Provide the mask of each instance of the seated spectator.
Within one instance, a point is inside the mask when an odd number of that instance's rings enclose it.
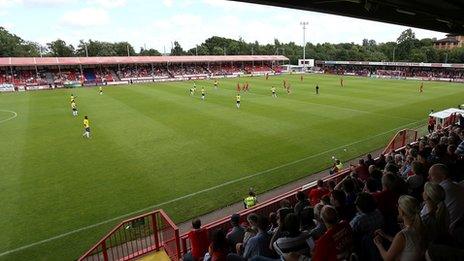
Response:
[[[320,180],[317,181],[317,187],[312,189],[309,194],[309,199],[312,206],[314,206],[319,203],[323,195],[325,195],[329,193],[329,191],[325,188],[324,183],[324,181],[320,179]]]
[[[316,241],[312,258],[311,261],[331,261],[349,259],[350,253],[351,255],[353,241],[351,228],[346,221],[339,222],[336,209],[331,206],[324,206],[321,212],[321,216],[324,223],[328,230]]]
[[[288,254],[292,252],[297,253],[301,255],[309,257],[311,251],[310,247],[307,242],[308,235],[306,233],[302,233],[298,224],[298,218],[295,214],[291,213],[285,217],[284,224],[286,232],[283,236],[276,240],[273,245],[273,249],[282,257],[284,254]]]
[[[232,227],[230,231],[227,233],[226,238],[230,246],[231,251],[235,252],[236,250],[236,245],[239,243],[243,243],[244,233],[245,235],[245,230],[240,224],[240,215],[238,214],[233,214],[230,219],[230,223]]]
[[[293,213],[293,210],[289,208],[280,208],[277,212],[277,216],[278,226],[273,232],[273,233],[269,247],[271,250],[273,247],[273,243],[281,237],[286,233],[285,222],[285,218],[288,214]]]
[[[388,233],[393,234],[398,231],[397,218],[398,214],[396,204],[398,197],[392,190],[394,186],[395,181],[396,177],[392,174],[385,174],[382,178],[382,191],[373,194],[377,204],[379,210],[382,214],[384,218],[385,226],[385,230]]]
[[[354,205],[347,205],[346,202],[346,196],[344,192],[340,190],[334,190],[331,194],[330,198],[331,200],[331,205],[336,209],[340,219],[348,222],[354,217],[355,213],[355,209]]]
[[[294,212],[300,219],[300,212],[306,207],[310,206],[310,203],[307,198],[304,192],[302,191],[298,191],[296,195],[297,201],[294,208]]]
[[[249,225],[245,228],[245,232],[243,238],[243,245],[246,245],[247,241],[252,237],[256,235],[258,231],[257,230],[256,226],[253,225],[258,223],[257,222],[258,217],[256,214],[252,213],[247,216],[247,220]],[[239,252],[238,250],[237,252]]]
[[[400,219],[403,221],[405,227],[392,238],[380,230],[376,232],[376,237],[374,238],[374,242],[378,249],[383,260],[423,260],[425,251],[425,245],[424,230],[420,215],[419,202],[414,198],[405,194],[398,199],[398,210]],[[383,243],[384,239],[392,242],[388,249],[385,249]]]
[[[266,230],[268,225],[267,219],[260,215],[256,215],[257,219],[250,222],[250,226],[252,226],[258,231],[257,234],[250,238],[244,246],[237,246],[237,249],[241,249],[235,254],[229,254],[227,260],[235,261],[248,260],[254,257],[273,257],[273,252],[269,249],[270,237]]]
[[[355,217],[351,220],[350,225],[352,228],[354,235],[360,238],[365,235],[372,235],[375,230],[383,228],[384,223],[382,214],[377,209],[377,204],[374,198],[371,194],[365,193],[360,193],[356,199],[356,206],[358,211]]]
[[[324,206],[322,203],[318,203],[314,208],[314,218],[316,222],[315,226],[313,229],[309,230],[309,236],[313,238],[313,240],[316,240],[325,233],[326,229],[326,228],[321,216],[321,211]]]
[[[412,162],[414,161],[414,157],[410,156],[407,156],[406,160],[400,169],[400,175],[402,178],[406,178],[412,175],[413,175],[412,170]]]
[[[413,162],[412,163],[412,175],[407,178],[406,181],[408,188],[409,194],[414,197],[420,201],[422,200],[422,196],[423,186],[425,181],[425,177],[426,171],[425,167],[422,163],[415,161]]]
[[[450,229],[452,229],[457,221],[464,216],[464,188],[456,183],[452,182],[449,176],[449,170],[447,166],[442,164],[434,164],[429,170],[429,178],[431,182],[438,184],[444,189],[446,195],[445,199],[445,203],[447,208],[449,212],[450,222]],[[422,215],[429,212],[426,206],[422,210]]]
[[[374,178],[371,178],[367,179],[365,186],[363,190],[363,191],[371,194],[375,193],[379,191],[377,182]]]
[[[278,226],[277,214],[275,212],[271,212],[269,215],[269,226],[267,230],[269,232],[267,233],[271,235],[273,234],[275,230]]]
[[[199,260],[204,256],[208,249],[208,238],[207,231],[202,228],[201,227],[201,221],[198,219],[196,219],[192,221],[192,227],[193,229],[188,233],[188,237],[190,241],[191,249],[190,253],[186,254],[190,257],[191,255],[190,260]]]
[[[353,171],[357,174],[358,178],[362,180],[362,181],[366,181],[369,177],[368,165],[364,162],[364,159],[360,159],[357,166],[354,167]]]
[[[208,253],[205,255],[204,260],[215,261],[226,261],[227,257],[229,253],[229,245],[227,241],[226,236],[223,230],[219,229],[215,231],[212,233],[211,243],[209,246]]]
[[[377,209],[375,200],[371,194],[365,193],[360,193],[356,199],[357,213],[355,217],[351,220],[350,225],[353,231],[354,242],[355,248],[360,260],[377,260],[381,257],[372,241],[373,240],[374,232],[379,229],[383,229],[384,223],[383,216]]]
[[[372,165],[375,165],[375,162],[371,154],[367,154],[365,163],[368,167]]]
[[[444,201],[446,195],[444,189],[439,185],[435,183],[427,182],[424,187],[423,198],[425,204],[424,206],[426,209],[425,213],[421,213],[421,218],[423,223],[425,227],[425,231],[427,236],[427,240],[431,243],[439,243],[441,244],[445,242],[449,239],[449,214]]]
[[[386,163],[386,159],[384,154],[380,154],[380,155],[376,163],[375,162],[375,166],[379,169],[381,169],[381,170],[385,168]]]

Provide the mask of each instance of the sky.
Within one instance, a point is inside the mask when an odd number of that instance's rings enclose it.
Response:
[[[306,11],[219,0],[0,0],[0,25],[26,40],[44,44],[59,38],[76,46],[79,40],[128,41],[138,50],[142,47],[154,48],[160,51],[169,50],[173,41],[178,41],[185,50],[191,48],[213,35],[236,39],[241,37],[248,42],[272,43],[275,38],[282,42],[295,42],[302,45],[303,39],[303,32],[300,22],[305,21],[309,23],[306,33],[306,40],[312,43],[335,43],[348,42],[361,43],[364,38],[373,39],[378,42],[395,41],[399,34],[408,27]],[[443,38],[444,33],[413,28],[417,38]]]

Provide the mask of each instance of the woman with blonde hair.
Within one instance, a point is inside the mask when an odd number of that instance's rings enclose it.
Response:
[[[404,222],[404,228],[399,232],[393,238],[387,235],[381,230],[377,230],[374,242],[378,249],[383,260],[402,260],[406,261],[423,260],[425,251],[424,229],[420,215],[420,209],[419,202],[413,197],[406,195],[402,195],[398,201],[398,210],[400,219]],[[383,245],[383,238],[392,242],[387,251]]]
[[[421,218],[424,225],[426,229],[427,238],[429,242],[436,242],[440,241],[442,244],[444,240],[449,239],[449,235],[448,231],[449,225],[449,215],[448,210],[444,202],[446,195],[444,189],[438,184],[430,182],[426,182],[424,187],[423,198],[424,202],[424,206],[421,212]]]

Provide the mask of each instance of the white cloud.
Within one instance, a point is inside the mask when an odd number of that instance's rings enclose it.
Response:
[[[169,7],[173,6],[173,4],[174,0],[164,0],[162,1],[164,6]]]
[[[77,0],[19,0],[18,2],[22,3],[24,5],[34,7],[52,7],[69,4],[77,2]]]
[[[89,4],[93,4],[99,6],[103,8],[113,8],[126,6],[127,2],[126,0],[89,0],[87,1]]]
[[[90,8],[84,8],[74,11],[67,12],[62,15],[60,20],[60,24],[71,27],[92,27],[105,25],[109,23],[110,19],[108,14],[106,10],[99,8],[94,8],[88,7]]]

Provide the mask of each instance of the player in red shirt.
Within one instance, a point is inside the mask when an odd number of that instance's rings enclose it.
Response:
[[[317,187],[312,189],[309,194],[309,197],[310,203],[313,207],[314,206],[320,202],[321,198],[329,193],[329,190],[325,188],[323,180],[318,180],[317,183]]]
[[[190,254],[194,257],[195,260],[199,260],[204,257],[205,254],[208,250],[209,245],[207,232],[205,229],[201,228],[201,221],[198,219],[192,221],[192,225],[193,229],[188,233],[188,237],[190,241],[191,246],[191,250]]]
[[[241,88],[240,87],[240,83],[237,83],[237,92],[240,92]]]
[[[353,239],[352,230],[348,222],[345,221],[339,222],[336,210],[331,206],[324,206],[321,211],[321,217],[327,228],[327,231],[316,241],[313,255],[311,259],[313,261],[329,261],[348,260],[353,247]]]
[[[267,74],[266,72],[266,80],[268,80],[269,76],[268,72]]]

